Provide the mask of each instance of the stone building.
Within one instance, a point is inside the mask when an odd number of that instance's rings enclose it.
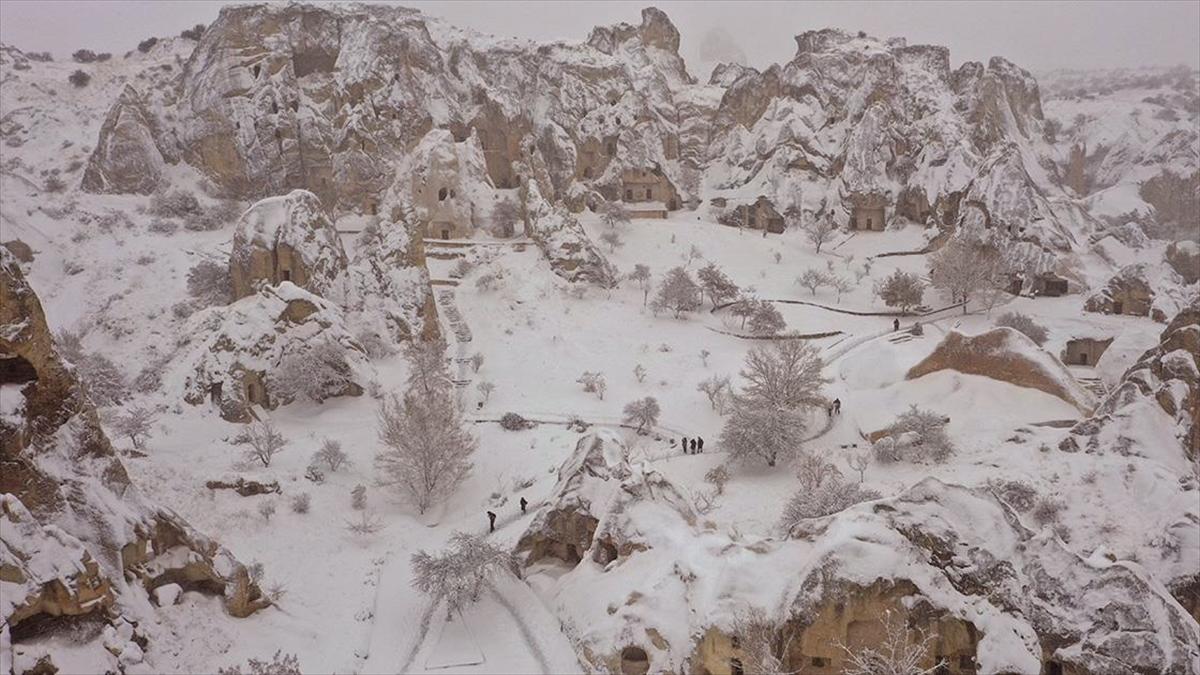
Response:
[[[1061,360],[1068,365],[1094,366],[1112,343],[1114,338],[1074,337],[1068,340],[1061,354]]]
[[[1087,299],[1084,306],[1087,311],[1111,314],[1121,314],[1139,316],[1148,316],[1151,312],[1154,294],[1147,280],[1149,270],[1145,264],[1125,267],[1108,282],[1105,287]]]
[[[770,200],[764,196],[759,196],[753,203],[738,205],[728,217],[722,220],[723,224],[751,229],[762,230],[777,234],[782,233],[786,227],[783,215],[779,213]]]
[[[850,210],[850,217],[848,226],[850,230],[873,231],[883,231],[886,225],[886,211],[887,199],[885,195],[878,193],[854,193],[847,199]]]
[[[622,171],[622,198],[632,218],[666,218],[669,211],[677,210],[680,206],[678,193],[667,177],[657,168],[636,168]]]
[[[473,232],[474,214],[474,207],[469,201],[459,196],[456,181],[446,181],[432,180],[423,185],[414,186],[413,194],[416,202],[426,213],[425,233],[427,238],[438,239],[452,239],[468,237]]]
[[[286,195],[260,200],[243,214],[235,230],[229,264],[231,283],[234,298],[239,299],[254,294],[261,283],[271,286],[289,282],[319,295],[324,293],[338,275],[347,268],[347,259],[335,228],[313,193],[303,190],[296,190]]]

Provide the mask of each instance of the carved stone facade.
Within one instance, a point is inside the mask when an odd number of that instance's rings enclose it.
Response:
[[[857,193],[850,196],[848,200],[850,211],[850,217],[848,225],[850,230],[869,231],[884,231],[886,224],[886,211],[887,203],[885,195],[874,193]]]

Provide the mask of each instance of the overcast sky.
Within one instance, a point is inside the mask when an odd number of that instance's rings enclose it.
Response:
[[[794,34],[830,26],[865,31],[878,37],[903,36],[912,44],[927,43],[949,46],[953,66],[967,60],[983,61],[1000,54],[1031,70],[1185,64],[1200,68],[1200,1],[1182,0],[1176,2],[1143,0],[1135,2],[664,2],[652,3],[667,12],[682,33],[682,51],[693,74],[706,79],[715,60],[740,60],[757,67],[789,60],[795,52]],[[0,41],[27,50],[51,50],[61,59],[80,47],[123,54],[149,35],[172,35],[193,24],[212,22],[224,2],[217,0],[164,1],[118,0],[1,0],[0,5]],[[460,25],[491,33],[538,39],[584,40],[593,25],[638,21],[643,2],[401,2]]]

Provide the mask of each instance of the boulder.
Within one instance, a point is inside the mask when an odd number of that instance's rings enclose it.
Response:
[[[229,264],[234,299],[250,296],[260,284],[275,285],[287,281],[321,296],[332,289],[335,279],[346,270],[348,262],[335,228],[315,194],[303,190],[294,190],[286,195],[259,200],[241,216],[235,230]]]
[[[34,260],[34,253],[31,247],[26,243],[18,239],[4,242],[0,245],[7,249],[20,263],[32,263]]]

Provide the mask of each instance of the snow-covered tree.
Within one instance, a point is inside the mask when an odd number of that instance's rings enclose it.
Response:
[[[813,268],[809,268],[795,278],[796,285],[809,289],[811,294],[815,296],[817,290],[829,284],[831,280],[829,275],[824,271]]]
[[[413,586],[433,598],[435,602],[445,602],[447,610],[447,621],[469,604],[478,601],[482,590],[495,576],[513,567],[514,561],[510,553],[486,540],[483,536],[456,531],[450,538],[448,547],[440,553],[432,554],[420,549],[410,560],[414,571]]]
[[[730,458],[745,462],[760,460],[773,467],[781,460],[785,461],[800,450],[805,430],[804,418],[796,411],[761,405],[757,402],[734,396],[731,416],[726,421],[721,434],[722,447],[729,453]]]
[[[603,232],[600,236],[600,240],[607,245],[611,253],[615,253],[616,248],[624,245],[624,241],[616,230],[610,230]]]
[[[872,455],[868,452],[862,452],[849,454],[846,458],[847,466],[852,470],[858,472],[860,479],[860,485],[865,479],[865,472],[870,465],[872,460]]]
[[[744,329],[747,319],[753,316],[757,310],[759,300],[751,297],[743,297],[730,306],[730,313],[741,319],[741,328]]]
[[[358,484],[351,490],[352,504],[352,508],[356,510],[361,510],[365,509],[367,500],[367,494],[365,485]]]
[[[812,490],[824,483],[834,480],[840,480],[842,475],[840,471],[833,463],[814,453],[806,452],[799,452],[795,461],[797,477],[803,490]]]
[[[832,275],[830,278],[830,285],[835,291],[838,304],[844,294],[854,289],[854,286],[847,278],[837,275]]]
[[[264,467],[269,467],[274,456],[285,449],[288,441],[275,427],[271,421],[268,419],[247,425],[233,440],[234,444],[246,446],[246,454],[249,459],[261,462]]]
[[[658,401],[653,397],[648,396],[628,403],[624,408],[624,423],[636,425],[636,432],[643,435],[647,430],[657,424],[661,411]]]
[[[224,305],[228,303],[232,295],[232,288],[228,266],[212,260],[202,260],[190,269],[187,276],[187,287],[189,294],[204,306]]]
[[[647,369],[640,363],[635,365],[633,372],[635,378],[638,383],[643,383],[647,375]]]
[[[485,360],[484,356],[481,352],[476,352],[470,357],[469,361],[473,372],[478,373]]]
[[[429,341],[413,340],[405,346],[404,353],[410,368],[408,383],[409,389],[429,395],[435,391],[448,389],[452,384],[447,367],[446,348],[445,340],[440,339]]]
[[[720,410],[721,403],[721,399],[729,394],[730,386],[730,376],[723,376],[713,375],[697,384],[697,390],[703,392],[707,397],[713,410]]]
[[[656,310],[672,312],[675,318],[679,318],[685,313],[697,310],[701,307],[701,291],[699,287],[683,267],[676,267],[669,270],[659,286],[656,298],[653,305]]]
[[[924,285],[919,276],[897,269],[890,275],[875,284],[875,291],[877,296],[889,307],[899,307],[902,312],[907,312],[909,308],[920,305],[923,299]]]
[[[269,379],[269,388],[273,397],[283,401],[292,401],[302,397],[318,403],[342,394],[353,385],[353,373],[346,359],[344,347],[330,340],[321,340],[306,350],[296,350],[287,354]]]
[[[703,258],[703,252],[693,243],[685,253],[681,254],[681,258],[684,262],[684,268],[690,267],[693,262],[699,259]]]
[[[824,405],[823,386],[829,381],[822,376],[823,362],[816,348],[806,342],[798,340],[779,340],[769,347],[755,347],[748,352],[743,370],[739,374],[748,382],[739,398],[746,398],[759,407],[771,407],[788,410],[811,406]]]
[[[79,361],[75,361],[77,375],[83,388],[96,406],[103,407],[121,404],[129,395],[129,387],[121,371],[113,361],[106,356],[96,353],[82,354]]]
[[[965,237],[953,237],[938,251],[929,257],[930,280],[933,286],[950,294],[952,302],[962,302],[964,315],[967,309],[966,303],[988,289],[1002,285],[1005,268],[1004,257],[996,247],[988,243]]]
[[[258,511],[263,517],[265,521],[269,522],[271,518],[276,512],[276,506],[274,501],[263,501],[258,506]]]
[[[359,520],[346,521],[346,529],[353,534],[365,538],[375,534],[382,530],[384,526],[381,518],[367,511],[361,510]]]
[[[581,384],[585,392],[594,393],[602,400],[607,387],[605,378],[602,372],[585,371],[577,380],[577,383]]]
[[[218,675],[302,675],[298,659],[294,654],[282,654],[281,650],[277,650],[270,661],[252,658],[248,660],[245,669],[237,665],[227,668],[218,669]]]
[[[635,264],[634,270],[628,274],[627,278],[638,283],[640,289],[643,293],[643,307],[648,303],[648,296],[652,288],[650,269],[646,264]]]
[[[151,409],[140,406],[132,406],[113,420],[113,429],[117,434],[130,438],[134,448],[141,448],[142,439],[148,438],[152,434],[156,413]]]
[[[886,436],[877,441],[874,447],[875,457],[882,462],[904,461],[942,463],[954,453],[955,448],[945,429],[948,421],[945,417],[932,411],[920,409],[913,404],[909,410],[899,415],[894,423],[888,427]]]
[[[806,238],[815,248],[815,252],[819,254],[823,245],[829,241],[836,235],[837,227],[831,217],[822,218],[816,217],[803,222],[800,227]]]
[[[601,220],[611,228],[615,228],[617,225],[630,223],[630,216],[629,212],[621,202],[606,202],[600,208],[600,212]]]
[[[348,455],[342,450],[341,443],[333,439],[326,438],[323,442],[321,448],[313,455],[312,462],[326,464],[331,472],[335,472],[348,462]]]
[[[1027,315],[1015,312],[1009,312],[1000,316],[996,321],[996,326],[1008,327],[1020,332],[1028,337],[1039,346],[1043,346],[1049,336],[1046,328],[1035,321]]]
[[[786,328],[786,323],[781,314],[772,302],[760,300],[754,303],[754,311],[750,318],[749,329],[754,335],[775,335]]]
[[[481,381],[475,386],[483,398],[485,404],[490,398],[491,393],[495,390],[495,386],[492,382],[486,381]]]
[[[375,461],[381,484],[392,486],[400,494],[412,500],[420,513],[424,513],[431,505],[452,493],[469,473],[471,466],[469,458],[476,446],[476,440],[462,424],[451,392],[443,386],[426,394],[415,388],[402,397],[393,394],[382,400],[377,417],[377,433],[385,448],[376,455]]]
[[[917,630],[915,636],[910,636],[904,619],[888,611],[884,618],[884,639],[875,647],[862,646],[853,650],[843,645],[839,646],[848,654],[842,675],[932,675],[941,671],[944,666],[944,661],[927,668],[920,665],[927,661],[930,648],[936,637]]]
[[[714,308],[719,304],[737,297],[740,288],[715,264],[711,262],[700,269],[697,276],[704,294],[707,294]]]

